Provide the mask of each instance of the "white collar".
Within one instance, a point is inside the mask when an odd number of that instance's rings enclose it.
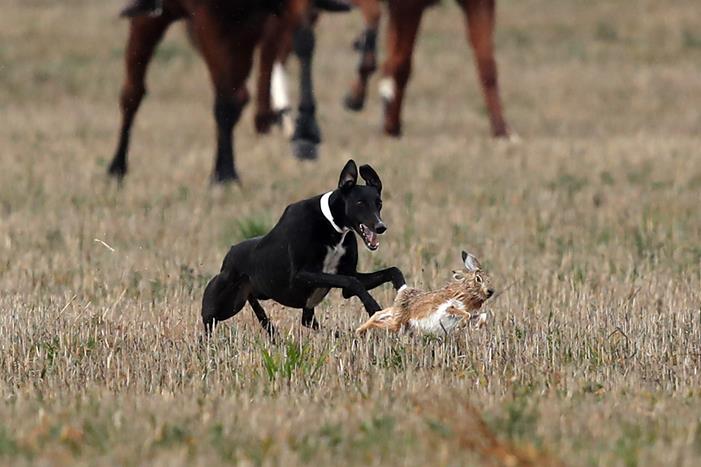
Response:
[[[339,233],[343,234],[347,233],[350,229],[344,227],[343,229],[341,228],[334,222],[332,213],[331,212],[329,204],[329,199],[333,191],[325,193],[320,200],[320,205],[322,213],[327,220],[331,225],[334,230]]]

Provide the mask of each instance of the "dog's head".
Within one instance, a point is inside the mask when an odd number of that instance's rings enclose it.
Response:
[[[489,276],[483,271],[477,258],[472,254],[462,251],[462,257],[464,265],[464,270],[453,271],[453,279],[461,283],[464,288],[466,301],[475,309],[479,309],[486,300],[490,298],[494,294],[494,290],[490,285]]]
[[[341,172],[338,186],[345,210],[343,220],[344,226],[353,229],[362,239],[366,247],[371,251],[378,250],[380,242],[378,237],[388,230],[381,217],[382,202],[381,198],[382,184],[380,178],[373,168],[368,165],[363,165],[358,169],[354,161],[349,159]],[[367,185],[357,185],[358,172]]]

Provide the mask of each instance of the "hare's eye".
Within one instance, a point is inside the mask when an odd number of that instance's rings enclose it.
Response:
[[[480,275],[476,275],[475,279],[478,284],[481,284],[483,281],[481,276]]]

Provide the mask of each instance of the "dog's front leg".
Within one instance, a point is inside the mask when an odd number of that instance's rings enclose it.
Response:
[[[361,283],[366,290],[371,290],[379,286],[388,282],[392,282],[394,288],[398,290],[406,284],[405,278],[400,270],[394,266],[393,267],[370,273],[356,273],[355,276]],[[345,289],[343,292],[345,298],[347,298]]]
[[[371,295],[367,291],[358,278],[351,276],[323,273],[300,271],[295,277],[297,282],[319,288],[342,288],[344,297],[356,296],[360,299],[369,315],[371,316],[381,308]]]

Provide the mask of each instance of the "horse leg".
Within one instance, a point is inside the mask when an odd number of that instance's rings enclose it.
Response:
[[[291,111],[287,73],[285,67],[289,56],[292,52],[293,46],[293,36],[296,26],[293,20],[286,16],[283,30],[278,40],[278,48],[276,61],[273,66],[271,88],[272,107],[282,128],[284,135],[291,139],[294,133],[294,122]]]
[[[217,146],[214,169],[212,176],[212,183],[225,183],[239,179],[234,162],[233,130],[240,117],[243,110],[249,99],[249,95],[243,83],[239,83],[236,87],[228,88],[217,87],[214,106],[214,114],[217,127]],[[230,92],[231,88],[237,90],[231,96]]]
[[[496,62],[494,56],[493,38],[495,19],[495,0],[463,0],[459,2],[464,10],[466,19],[465,21],[466,33],[474,51],[479,76],[490,118],[492,132],[495,137],[509,137],[509,129],[503,117],[501,101],[498,87]]]
[[[272,15],[271,15],[266,22],[265,28],[261,42],[259,57],[259,64],[256,94],[256,102],[255,125],[256,131],[260,134],[268,133],[272,124],[276,121],[276,115],[272,106],[271,99],[271,88],[272,76],[278,49],[278,43],[282,27],[282,20]]]
[[[259,72],[257,87],[257,107],[255,121],[257,133],[267,133],[274,122],[281,125],[285,136],[291,138],[294,131],[294,123],[292,119],[285,63],[292,50],[293,34],[297,24],[293,15],[289,14],[281,17],[271,17],[268,21],[261,45]]]
[[[252,17],[249,24],[242,24],[232,28],[226,28],[220,17],[205,4],[194,11],[192,15],[193,28],[198,44],[207,64],[215,90],[214,114],[217,126],[217,145],[216,158],[212,181],[216,183],[221,183],[239,180],[234,163],[233,140],[233,130],[249,98],[245,83],[252,67],[254,50],[263,28],[264,17],[260,17],[260,22]]]
[[[120,104],[122,119],[119,140],[115,153],[108,170],[109,175],[122,179],[127,172],[127,155],[132,125],[140,104],[146,92],[145,77],[148,65],[155,49],[173,19],[164,16],[154,17],[147,17],[141,16],[131,20],[128,40],[125,55],[126,74],[120,97]]]
[[[391,0],[389,4],[388,44],[387,48],[389,55],[384,65],[383,78],[380,83],[380,93],[385,105],[384,132],[389,135],[398,137],[401,133],[401,108],[406,86],[410,76],[412,64],[412,56],[417,34],[424,8],[423,6],[402,4],[402,0]]]
[[[294,122],[291,113],[288,85],[288,78],[284,63],[284,61],[276,61],[273,67],[271,87],[272,107],[276,117],[276,121],[281,125],[284,135],[291,139],[294,132]]]
[[[300,62],[300,101],[298,109],[299,113],[295,123],[295,128],[292,138],[292,144],[293,154],[299,159],[317,159],[317,147],[321,140],[321,133],[315,115],[315,101],[312,76],[312,61],[315,44],[315,35],[312,22],[307,18],[294,33],[293,42],[294,51]]]
[[[360,111],[364,106],[367,90],[367,83],[370,77],[376,70],[376,40],[381,14],[380,6],[378,0],[355,0],[356,5],[361,9],[365,22],[365,29],[361,34],[354,42],[353,46],[355,50],[359,52],[360,58],[358,65],[358,74],[344,100],[344,105],[348,110],[355,111]]]

